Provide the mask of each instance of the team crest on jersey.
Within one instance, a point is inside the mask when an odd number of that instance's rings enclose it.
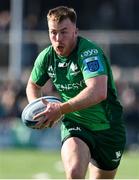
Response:
[[[76,71],[78,68],[77,64],[71,63],[70,68],[72,71]]]
[[[91,61],[87,63],[87,64],[89,71],[94,72],[98,70],[99,69],[99,65],[98,60],[93,60],[95,61]]]
[[[92,57],[91,57],[84,59],[84,63],[85,67],[84,70],[90,72],[100,72],[104,71],[104,68],[102,62],[99,57],[100,56],[94,56]]]
[[[80,69],[79,71],[77,64],[75,64],[72,62],[70,66],[70,74],[73,75],[78,75],[76,74],[80,73]]]
[[[55,73],[53,67],[50,65],[48,68],[48,73],[51,78],[54,78],[55,77]]]

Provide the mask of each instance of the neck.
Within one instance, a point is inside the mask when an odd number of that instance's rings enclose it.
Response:
[[[77,44],[77,38],[76,36],[75,40],[72,45],[70,49],[69,54],[68,52],[66,56],[68,57],[71,53],[72,53],[75,48]]]

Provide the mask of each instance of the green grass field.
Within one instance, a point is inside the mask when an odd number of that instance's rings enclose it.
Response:
[[[0,179],[37,179],[35,178],[42,179],[63,179],[65,178],[59,150],[55,152],[36,150],[0,150]],[[116,177],[118,179],[135,179],[139,178],[139,152],[129,152],[124,154],[123,158]]]

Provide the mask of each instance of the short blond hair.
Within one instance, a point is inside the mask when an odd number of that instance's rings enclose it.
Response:
[[[49,11],[47,15],[47,21],[52,20],[57,21],[59,23],[65,19],[68,19],[66,18],[70,19],[70,21],[74,24],[76,24],[77,18],[77,16],[75,10],[72,8],[71,8],[64,6],[59,6],[57,7],[49,10]]]

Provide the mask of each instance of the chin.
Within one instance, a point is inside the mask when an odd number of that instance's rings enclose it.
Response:
[[[63,52],[56,51],[57,54],[61,56],[65,56],[67,55]]]
[[[59,52],[56,51],[56,54],[62,56],[64,56],[63,53]]]

